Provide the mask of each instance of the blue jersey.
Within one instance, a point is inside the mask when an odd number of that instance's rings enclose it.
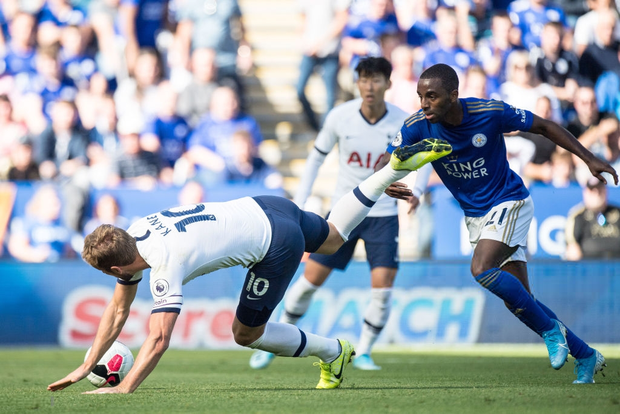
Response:
[[[424,113],[420,110],[406,120],[400,132],[387,150],[390,154],[398,146],[414,144],[426,138],[439,138],[448,141],[452,146],[453,150],[451,154],[432,163],[435,170],[468,217],[480,217],[487,213],[492,207],[505,201],[526,199],[529,194],[520,177],[509,168],[503,133],[518,130],[529,131],[534,120],[531,112],[512,107],[501,101],[472,98],[459,99],[463,109],[463,119],[460,125],[452,127],[439,123],[433,124],[426,120]]]
[[[147,122],[144,132],[156,135],[160,139],[161,147],[160,152],[163,160],[167,166],[173,167],[175,162],[180,158],[185,151],[186,144],[190,131],[186,121],[181,117],[177,116],[173,116],[169,118],[157,117]]]
[[[533,6],[529,0],[518,0],[510,3],[508,10],[509,15],[513,25],[521,30],[523,47],[530,49],[540,46],[540,35],[545,24],[549,22],[560,22],[565,28],[569,28],[563,9],[556,5],[550,3],[537,7]]]

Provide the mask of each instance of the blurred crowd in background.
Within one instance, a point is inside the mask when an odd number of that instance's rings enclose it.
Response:
[[[89,233],[97,223],[109,222],[127,227],[113,197],[101,197],[94,208],[88,205],[91,190],[128,187],[151,192],[162,186],[187,187],[198,194],[212,186],[249,182],[271,189],[283,187],[283,173],[258,155],[264,137],[246,96],[245,78],[255,70],[252,45],[247,41],[242,5],[233,0],[1,0],[0,13],[0,179],[6,181],[39,181],[51,184],[36,192],[23,215],[11,221],[5,246],[10,256],[23,261],[52,261],[68,255],[71,235]],[[461,78],[460,96],[499,99],[564,125],[588,148],[620,171],[620,26],[617,0],[562,0],[558,3],[540,0],[288,0],[297,3],[301,14],[299,75],[296,90],[309,131],[320,131],[325,110],[318,114],[305,92],[312,73],[319,75],[325,86],[326,110],[357,95],[353,70],[361,57],[384,56],[393,64],[392,86],[385,99],[411,113],[418,111],[417,78],[425,68],[439,62],[453,66]],[[589,172],[583,163],[543,137],[523,132],[506,137],[510,166],[528,183],[539,182],[560,188],[576,183],[586,187]],[[44,241],[36,241],[38,227],[46,227]]]

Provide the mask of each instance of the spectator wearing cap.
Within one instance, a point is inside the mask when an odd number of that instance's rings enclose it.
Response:
[[[594,177],[590,177],[583,189],[583,202],[570,210],[567,220],[565,231],[567,245],[565,256],[566,260],[597,259],[615,259],[620,258],[620,207],[608,203],[608,191],[606,185]]]
[[[145,191],[153,190],[156,187],[161,169],[161,164],[158,156],[152,152],[144,151],[140,145],[140,135],[143,129],[143,122],[139,118],[132,116],[125,116],[119,119],[117,128],[120,141],[120,151],[113,162],[111,178],[109,182],[111,187],[117,186],[122,183],[130,187],[136,188]]]

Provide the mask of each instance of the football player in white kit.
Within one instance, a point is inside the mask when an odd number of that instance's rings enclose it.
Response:
[[[317,389],[336,388],[341,384],[344,369],[355,353],[349,341],[331,339],[304,332],[289,324],[267,322],[273,310],[281,300],[305,252],[333,253],[342,245],[347,235],[341,235],[335,226],[316,214],[302,211],[290,200],[273,196],[259,196],[253,198],[247,197],[223,203],[205,203],[180,207],[152,214],[137,221],[126,231],[110,225],[102,225],[85,238],[82,256],[90,265],[118,279],[113,297],[102,317],[90,354],[81,366],[66,377],[50,385],[48,389],[52,391],[60,390],[86,377],[119,334],[127,318],[144,270],[150,268],[150,286],[154,304],[149,323],[150,333],[141,348],[134,365],[124,380],[115,388],[100,388],[92,393],[132,393],[155,367],[168,346],[172,331],[183,304],[183,285],[196,277],[224,268],[240,265],[248,269],[232,329],[235,341],[242,346],[261,349],[283,356],[296,357],[316,356],[320,358],[321,374]]]
[[[339,170],[335,191],[331,198],[332,206],[345,194],[352,190],[373,173],[376,166],[409,115],[399,108],[385,101],[384,96],[391,85],[390,80],[392,67],[389,61],[381,56],[362,59],[355,69],[358,76],[356,83],[361,97],[342,104],[330,111],[308,157],[304,173],[293,201],[303,210],[320,168],[329,152],[338,144]],[[387,321],[390,313],[392,288],[398,267],[398,237],[399,225],[396,199],[383,195],[375,204],[366,218],[351,234],[348,241],[333,255],[312,253],[306,263],[304,273],[290,288],[285,298],[284,309],[279,321],[294,324],[305,314],[310,305],[313,295],[334,269],[345,270],[350,261],[359,238],[365,242],[366,254],[371,270],[371,298],[364,314],[364,322],[359,343],[356,347],[356,356],[352,367],[364,370],[380,370],[370,356],[372,347]],[[272,352],[256,351],[250,359],[250,366],[255,369],[267,368],[275,356]],[[413,190],[416,202],[423,190],[416,185]],[[431,170],[429,166],[423,169],[427,181]]]
[[[101,388],[88,393],[132,393],[153,370],[169,345],[171,335],[183,303],[183,285],[197,277],[224,268],[240,265],[248,268],[232,328],[234,339],[240,345],[273,353],[280,356],[299,357],[318,356],[321,373],[317,389],[332,389],[340,386],[345,368],[355,353],[353,346],[346,340],[330,339],[301,331],[294,325],[267,321],[282,298],[305,252],[333,254],[340,248],[367,212],[357,215],[339,214],[338,218],[328,221],[313,213],[302,211],[290,200],[273,196],[256,196],[219,203],[203,203],[161,211],[140,219],[126,231],[111,225],[101,225],[85,238],[82,256],[90,265],[118,279],[113,296],[102,317],[89,356],[76,370],[46,387],[50,391],[61,390],[85,378],[119,335],[126,321],[144,270],[150,268],[150,285],[154,305],[149,321],[149,333],[129,373],[117,387]],[[391,156],[397,169],[415,170],[450,152],[436,149],[437,145],[422,142],[396,151]],[[386,182],[381,191],[385,190],[392,181]]]

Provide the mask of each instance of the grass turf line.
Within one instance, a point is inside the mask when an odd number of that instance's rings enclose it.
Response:
[[[552,370],[546,356],[484,356],[486,352],[459,354],[455,346],[451,353],[422,350],[410,352],[377,352],[374,356],[377,363],[383,367],[382,371],[364,372],[348,368],[342,387],[336,390],[314,390],[320,371],[311,365],[316,359],[277,358],[269,369],[256,371],[248,367],[249,351],[191,351],[169,350],[151,375],[133,395],[81,395],[94,388],[85,380],[57,393],[46,392],[46,386],[76,368],[83,358],[84,351],[41,349],[0,349],[0,366],[4,367],[0,380],[0,413],[50,412],[73,413],[129,412],[134,413],[333,413],[551,413],[620,413],[620,358],[609,357],[605,378],[598,374],[594,385],[573,385],[572,359],[559,371]]]

